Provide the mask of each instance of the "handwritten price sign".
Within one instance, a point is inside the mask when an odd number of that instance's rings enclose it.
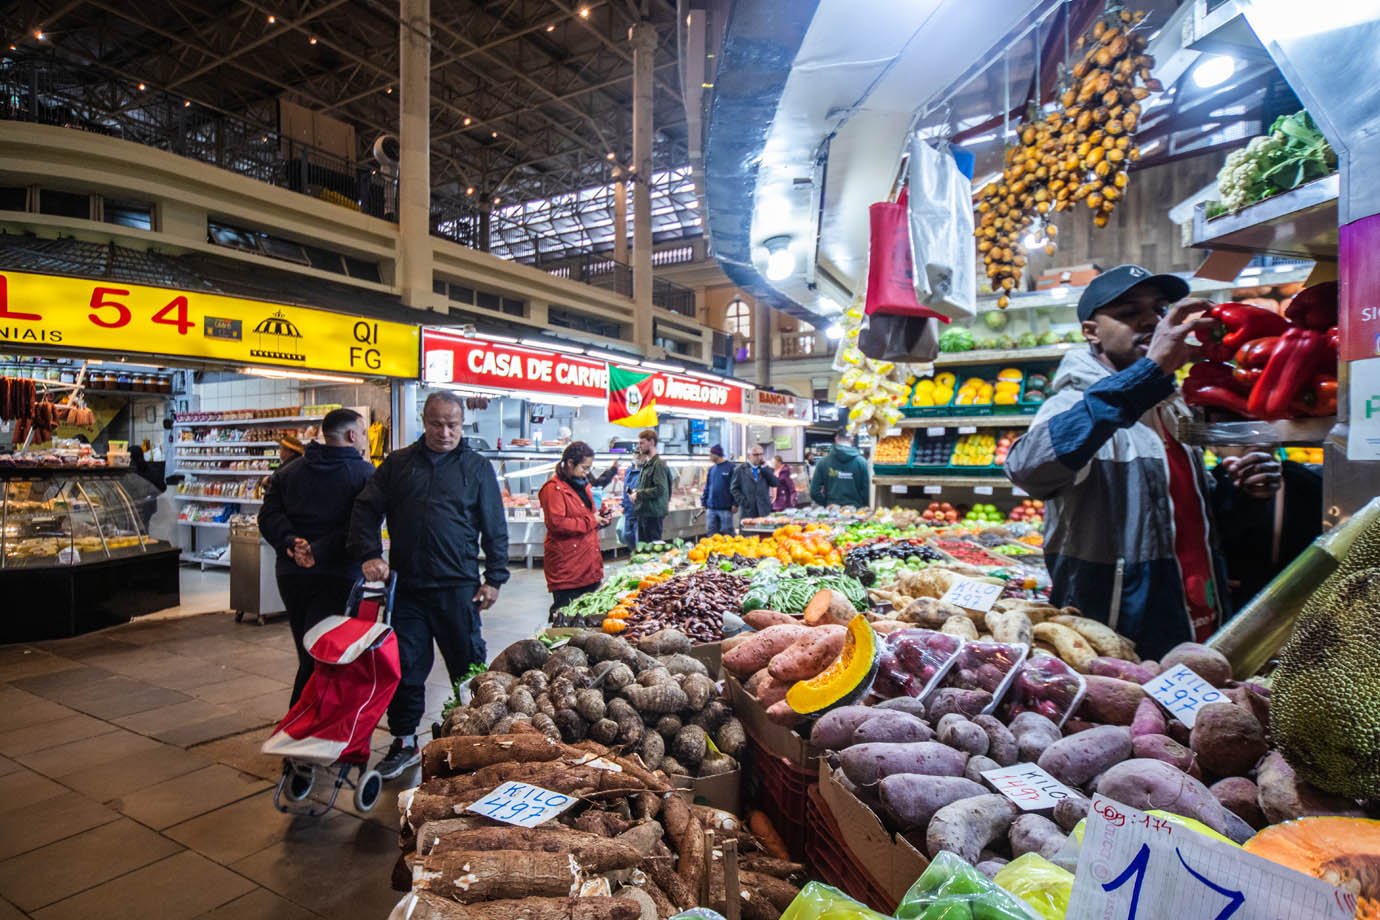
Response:
[[[999,598],[1003,590],[1003,585],[967,579],[960,579],[953,584],[940,601],[967,609],[983,612],[987,612]]]
[[[1227,697],[1186,666],[1180,663],[1143,685],[1143,689],[1170,713],[1191,729],[1194,725],[1197,713],[1202,707],[1211,703],[1226,701]]]
[[[507,782],[467,807],[468,811],[508,824],[524,827],[534,827],[562,813],[574,804],[576,798],[521,782]]]
[[[1171,917],[1181,920],[1348,920],[1355,915],[1356,898],[1316,879],[1234,847],[1097,795],[1089,813],[1066,920],[1148,920]]]
[[[1026,763],[985,771],[981,773],[994,790],[1005,796],[1025,811],[1038,811],[1052,808],[1061,800],[1070,797],[1074,793],[1035,764]]]

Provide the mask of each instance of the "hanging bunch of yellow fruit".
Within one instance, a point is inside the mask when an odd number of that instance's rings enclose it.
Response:
[[[1058,228],[1048,221],[1049,215],[1070,209],[1080,202],[1092,211],[1095,226],[1105,227],[1127,184],[1127,168],[1140,154],[1132,140],[1141,112],[1141,100],[1163,88],[1151,75],[1154,59],[1144,53],[1148,39],[1138,27],[1147,14],[1122,10],[1106,13],[1074,46],[1082,55],[1068,73],[1073,84],[1060,95],[1059,107],[1042,118],[1034,117],[1020,131],[1019,143],[1007,149],[1002,176],[980,190],[975,224],[978,248],[999,307],[1006,308],[1010,291],[1017,290],[1027,257],[1019,241],[1031,226],[1043,231],[1045,252],[1053,255]]]

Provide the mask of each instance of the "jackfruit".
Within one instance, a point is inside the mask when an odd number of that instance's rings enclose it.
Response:
[[[1357,540],[1340,570],[1321,585],[1303,612],[1273,674],[1270,721],[1274,743],[1300,777],[1324,791],[1355,799],[1380,799],[1380,565],[1354,569],[1374,552],[1374,541]]]

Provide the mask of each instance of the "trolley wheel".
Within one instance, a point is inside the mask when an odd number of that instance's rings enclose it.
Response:
[[[315,770],[310,768],[303,770],[291,764],[285,764],[283,788],[284,794],[290,802],[301,802],[309,796],[314,786]]]
[[[357,810],[363,812],[369,811],[376,805],[383,788],[383,779],[377,771],[369,770],[362,773],[354,791],[354,803]]]

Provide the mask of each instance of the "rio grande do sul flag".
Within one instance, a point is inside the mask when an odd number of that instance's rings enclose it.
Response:
[[[610,365],[609,370],[608,397],[608,420],[614,424],[630,427],[652,427],[658,423],[653,386],[653,374],[629,370]]]

